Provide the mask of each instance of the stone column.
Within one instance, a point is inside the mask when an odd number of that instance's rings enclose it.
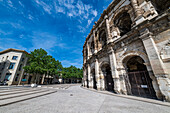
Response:
[[[116,58],[113,48],[110,48],[109,55],[110,63],[111,71],[114,83],[114,89],[116,93],[120,93],[120,84],[119,77],[117,69],[117,65]]]
[[[170,79],[167,77],[169,76],[167,72],[166,73],[164,65],[163,63],[158,52],[157,48],[152,36],[151,35],[151,34],[148,29],[145,29],[144,33],[141,34],[143,34],[140,38],[142,39],[144,46],[148,56],[152,69],[155,76],[159,85],[159,88],[161,92],[165,97],[166,100],[169,101],[170,101]]]
[[[87,42],[87,59],[89,59],[90,53],[90,49],[88,41]]]
[[[100,80],[99,69],[98,59],[95,59],[95,73],[97,85],[97,89],[100,90],[101,86]]]
[[[94,49],[95,49],[94,53],[97,53],[97,45],[98,41],[97,43],[97,37],[95,33],[95,31],[93,31],[94,41]]]
[[[141,15],[141,11],[137,3],[137,0],[131,0],[131,3],[133,7],[136,17],[137,18]]]
[[[91,71],[90,66],[90,64],[88,64],[88,82],[89,88],[92,88],[91,79],[91,74],[90,69]]]
[[[107,31],[106,29],[107,33],[107,43],[111,42],[111,38],[110,27],[109,22],[107,14],[105,17],[106,27]]]

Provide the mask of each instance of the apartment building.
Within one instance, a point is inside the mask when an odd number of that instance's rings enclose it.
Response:
[[[17,85],[25,83],[28,83],[30,80],[29,76],[25,73],[24,74],[24,70],[23,68],[26,64],[27,63],[27,59],[28,59],[26,55],[28,54],[27,52],[23,50],[19,50],[10,48],[10,49],[5,50],[0,52],[0,82],[3,83],[7,83],[9,85]]]

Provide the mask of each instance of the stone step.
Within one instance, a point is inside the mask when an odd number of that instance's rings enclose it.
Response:
[[[41,90],[43,89],[30,89],[26,90],[20,90],[8,92],[0,93],[0,96],[4,96],[8,95],[19,94],[17,93],[21,94],[22,93],[36,91]]]
[[[8,89],[4,90],[0,89],[0,93],[10,92],[15,91],[28,90],[31,88],[14,88],[16,89],[10,88],[12,89]]]
[[[40,93],[48,91],[49,90],[34,90],[36,91],[32,91],[23,93],[17,93],[12,95],[8,95],[0,96],[0,101],[3,100],[14,98],[24,96],[33,94]]]
[[[31,99],[46,95],[57,92],[56,90],[47,90],[44,92],[38,93],[34,93],[30,95],[20,96],[18,97],[5,100],[1,100],[0,103],[0,107],[12,104],[20,102]]]

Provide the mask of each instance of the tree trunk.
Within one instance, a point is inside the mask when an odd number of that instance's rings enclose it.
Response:
[[[42,85],[44,82],[44,81],[46,74],[43,74],[42,80],[41,83]]]

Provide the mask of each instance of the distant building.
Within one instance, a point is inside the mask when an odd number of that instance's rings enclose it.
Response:
[[[0,52],[0,82],[5,82],[9,85],[16,85],[30,82],[30,78],[29,78],[28,74],[24,73],[23,67],[26,65],[28,57],[27,59],[26,55],[29,54],[25,51],[23,50],[11,49],[11,48]]]
[[[111,4],[104,10],[99,19],[95,24],[87,37],[83,47],[83,61],[84,59],[83,68],[84,76],[83,80],[83,84],[85,87],[92,88],[99,90],[105,90],[112,91],[119,94],[125,94],[138,96],[152,98],[164,99],[170,102],[170,35],[169,10],[170,4],[169,0],[113,0]]]

